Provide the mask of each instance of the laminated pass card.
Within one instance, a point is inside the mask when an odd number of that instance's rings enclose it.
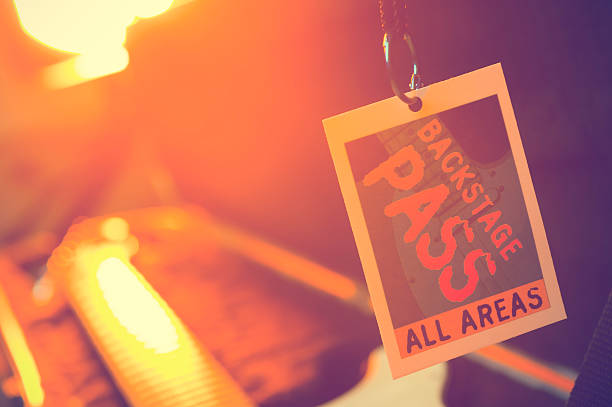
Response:
[[[561,320],[566,317],[545,232],[501,66],[497,64],[414,91],[408,95],[422,99],[422,108],[416,113],[395,97],[326,119],[323,123],[392,373],[395,378]]]

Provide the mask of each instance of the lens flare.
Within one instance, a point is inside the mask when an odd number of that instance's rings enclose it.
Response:
[[[129,57],[124,47],[127,29],[136,19],[154,17],[166,11],[172,6],[173,0],[57,0],[51,1],[13,0],[21,27],[31,38],[48,47],[64,52],[79,54],[78,56],[47,68],[43,74],[45,83],[52,88],[59,88],[71,86],[99,77],[122,71],[128,65]]]
[[[13,311],[7,296],[0,286],[0,332],[13,365],[15,372],[20,380],[19,385],[19,392],[28,406],[35,407],[39,407],[43,405],[45,397],[38,368],[27,342],[23,331]]]
[[[101,261],[97,271],[97,278],[104,297],[110,309],[121,325],[147,348],[152,349],[157,353],[167,353],[177,349],[179,345],[177,332],[168,316],[160,304],[126,264],[120,258],[112,257]]]
[[[119,242],[124,241],[128,238],[129,234],[129,225],[123,218],[119,217],[111,217],[104,220],[100,227],[100,232],[103,237],[110,241],[115,241]]]

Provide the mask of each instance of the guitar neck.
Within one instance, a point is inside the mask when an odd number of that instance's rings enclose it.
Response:
[[[215,407],[227,406],[244,407],[254,406],[247,396],[211,354],[200,346],[191,333],[159,295],[129,261],[129,251],[125,244],[115,243],[83,244],[83,240],[71,230],[59,248],[55,250],[48,263],[49,271],[62,288],[81,322],[125,398],[131,406],[180,407],[196,406]]]

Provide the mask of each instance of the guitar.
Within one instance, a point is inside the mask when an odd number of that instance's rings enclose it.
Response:
[[[328,407],[354,405],[354,400],[389,397],[388,405],[397,405],[396,400],[427,400],[426,405],[442,405],[441,392],[447,367],[443,364],[401,381],[392,381],[370,317],[366,317],[367,297],[364,290],[341,276],[330,277],[326,270],[319,270],[318,279],[331,278],[354,287],[348,303],[357,304],[357,297],[366,300],[353,310],[282,280],[262,267],[272,246],[262,246],[240,237],[234,230],[216,222],[199,209],[153,208],[88,220],[73,226],[49,260],[45,284],[51,284],[58,290],[43,304],[28,304],[18,298],[19,290],[5,291],[6,303],[10,303],[23,327],[25,348],[31,349],[35,367],[39,372],[39,400],[34,399],[36,383],[21,376],[21,392],[28,405],[69,405],[78,401],[84,405],[123,405],[124,400],[134,406],[231,405],[294,406],[323,404]],[[316,275],[317,265],[293,259],[294,278],[299,279],[306,264]],[[0,283],[17,287],[9,279],[11,265],[2,263],[0,267]],[[23,372],[20,353],[11,352],[14,373]],[[334,310],[344,321],[337,325],[333,319],[319,313]],[[296,297],[320,302],[308,311]],[[51,349],[64,346],[58,340],[72,343],[62,354],[52,354]],[[274,255],[286,265],[288,259],[280,248]],[[5,342],[14,341],[14,336],[5,335]],[[0,318],[0,325],[6,326],[6,318]],[[105,363],[98,362],[94,349]],[[62,299],[64,292],[71,306]],[[417,399],[414,388],[420,389]]]

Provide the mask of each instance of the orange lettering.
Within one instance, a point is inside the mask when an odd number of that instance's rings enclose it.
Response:
[[[497,249],[508,239],[508,237],[512,235],[512,228],[507,224],[503,224],[498,227],[492,232],[491,236],[491,240]]]
[[[433,143],[428,146],[428,150],[433,151],[435,151],[434,158],[436,161],[440,159],[443,154],[444,154],[451,144],[451,139],[447,137],[434,143]]]
[[[500,251],[500,254],[505,261],[509,260],[507,253],[509,250],[511,253],[515,253],[517,249],[521,248],[523,247],[519,239],[515,239],[512,241],[505,247]]]
[[[483,215],[476,220],[480,223],[485,223],[485,229],[484,227],[485,232],[488,232],[494,225],[499,219],[501,216],[501,211],[497,210]]]
[[[424,142],[428,143],[432,141],[435,137],[437,135],[441,133],[442,127],[438,119],[434,119],[428,123],[420,129],[417,133],[418,137]]]
[[[457,181],[456,185],[456,189],[459,191],[462,188],[464,180],[470,178],[474,178],[477,176],[473,173],[466,172],[468,171],[469,165],[466,165],[460,169],[453,174],[452,174],[450,178],[451,182],[453,182]]]
[[[490,253],[486,253],[481,249],[476,249],[467,254],[464,260],[464,274],[469,278],[462,289],[456,289],[452,287],[451,280],[453,273],[452,266],[447,266],[440,275],[439,280],[440,288],[443,294],[449,301],[458,302],[462,302],[474,292],[479,281],[478,273],[475,267],[476,260],[480,257],[486,257],[487,266],[488,270],[491,275],[495,274],[496,267],[491,257]]]
[[[449,188],[445,185],[441,184],[435,187],[429,188],[393,202],[387,205],[384,210],[385,216],[392,217],[402,213],[408,216],[411,222],[410,227],[404,236],[404,241],[408,243],[413,242],[439,209],[441,205],[446,199],[449,194]]]
[[[442,170],[446,173],[449,173],[455,170],[455,167],[449,167],[448,164],[451,160],[451,159],[455,158],[457,161],[459,165],[463,164],[463,156],[458,152],[452,152],[445,157],[442,162],[441,165]]]
[[[484,192],[484,190],[483,186],[479,183],[473,183],[470,188],[469,192],[468,193],[468,189],[464,189],[462,193],[462,197],[465,203],[471,203],[475,201],[479,194]]]
[[[371,186],[384,178],[393,188],[404,190],[409,190],[422,180],[424,173],[424,162],[418,152],[410,145],[401,149],[391,156],[385,161],[371,171],[364,177],[363,182],[365,186]],[[410,175],[402,176],[396,171],[402,167],[408,163],[412,166]]]
[[[416,248],[417,256],[423,265],[430,270],[440,270],[451,261],[455,253],[457,247],[457,243],[453,233],[453,228],[459,224],[463,224],[465,234],[468,241],[472,242],[474,238],[474,234],[467,221],[462,219],[458,216],[454,216],[445,221],[441,229],[441,239],[445,244],[445,251],[439,256],[431,256],[429,249],[431,238],[429,233],[424,233],[419,239]]]

